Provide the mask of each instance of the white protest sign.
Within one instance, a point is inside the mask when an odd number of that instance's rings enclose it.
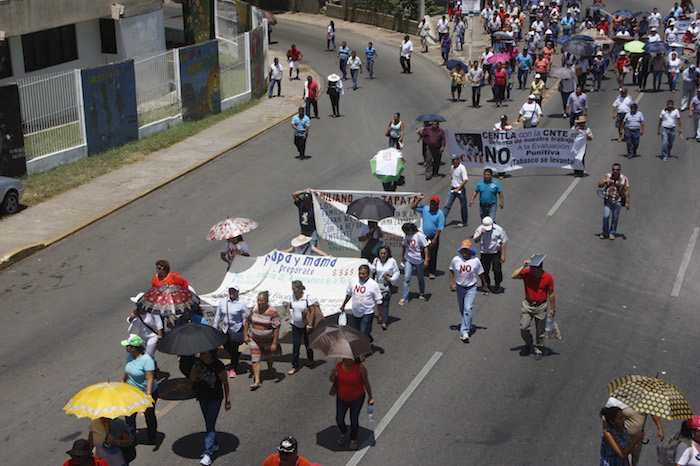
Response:
[[[233,284],[240,288],[239,296],[252,309],[257,303],[258,292],[269,291],[269,304],[274,306],[287,324],[291,318],[282,306],[282,302],[290,300],[292,280],[301,280],[306,288],[305,293],[317,300],[325,317],[337,313],[346,296],[346,289],[350,279],[357,274],[358,267],[368,261],[358,258],[344,258],[301,255],[272,251],[266,255],[255,258],[238,255],[216,291],[200,296],[201,300],[215,308],[221,299],[228,298],[228,287]],[[213,324],[213,315],[209,314],[208,318]],[[287,332],[283,329],[282,334]]]
[[[415,223],[420,230],[422,226],[422,216],[411,210],[411,206],[420,193],[377,192],[369,191],[342,191],[312,190],[315,220],[318,236],[326,240],[331,251],[338,251],[347,250],[360,251],[359,234],[364,223],[345,213],[349,204],[358,199],[365,197],[381,198],[393,205],[396,210],[393,217],[384,219],[378,223],[383,232],[382,242],[393,249],[402,247],[403,235],[401,227],[404,223],[409,222]]]
[[[506,131],[483,131],[479,132],[446,130],[448,148],[451,154],[458,155],[465,166],[472,167],[490,168],[497,172],[506,172],[525,168],[538,167],[560,168],[571,170],[584,170],[583,162],[587,143],[587,137],[585,131],[575,130],[549,129],[530,128],[530,129]]]

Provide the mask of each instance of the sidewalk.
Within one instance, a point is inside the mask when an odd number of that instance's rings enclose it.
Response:
[[[265,94],[259,104],[175,145],[150,154],[142,161],[126,166],[104,175],[82,186],[57,196],[39,205],[5,218],[0,223],[0,270],[82,229],[181,176],[292,117],[298,109],[303,89],[303,80],[282,80],[283,97],[269,99]],[[396,45],[397,53],[404,34],[364,24],[335,20],[337,36],[342,42],[342,33],[346,32],[365,37],[373,41]],[[278,15],[280,19],[325,27],[330,19],[324,16],[301,13],[286,13]],[[475,20],[474,43],[474,56],[480,55],[487,39],[481,32],[479,23]],[[427,54],[415,53],[440,65],[442,61],[438,46],[432,46]],[[269,62],[276,56],[285,64],[287,55],[270,50]],[[467,51],[450,54],[455,58],[465,60]],[[319,48],[325,48],[325,38],[322,34],[319,38]],[[412,34],[412,40],[419,51],[420,39]],[[320,83],[325,82],[312,70],[315,80]],[[231,127],[237,127],[235,134],[230,131]],[[274,41],[274,26],[271,35]]]

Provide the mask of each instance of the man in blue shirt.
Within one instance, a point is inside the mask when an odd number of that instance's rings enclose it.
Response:
[[[350,50],[347,46],[344,40],[341,45],[342,46],[338,48],[338,52],[336,58],[336,63],[339,63],[340,70],[342,74],[343,78],[341,79],[346,80],[347,78],[346,65],[350,54]]]
[[[294,143],[300,154],[294,158],[305,159],[305,147],[309,131],[310,121],[309,117],[305,115],[305,107],[299,107],[298,115],[295,115],[292,119],[291,124],[294,130]]]
[[[373,80],[373,69],[374,61],[377,56],[377,50],[373,47],[372,42],[369,42],[367,47],[365,51],[366,59],[366,67],[369,75],[368,79]]]
[[[493,172],[488,168],[484,170],[483,179],[478,182],[473,193],[469,203],[471,208],[478,193],[480,200],[480,219],[488,216],[495,221],[495,217],[497,212],[497,202],[502,210],[504,206],[504,200],[503,191],[500,183],[492,178]]]
[[[567,13],[567,16],[562,19],[561,22],[564,37],[565,36],[571,36],[575,22],[575,20],[571,17],[571,13]]]
[[[518,54],[516,58],[518,70],[518,75],[519,89],[525,89],[527,84],[528,75],[530,68],[532,64],[532,57],[524,50]]]
[[[630,107],[630,112],[627,113],[623,119],[622,128],[624,132],[627,146],[627,157],[629,158],[638,157],[637,150],[639,144],[640,138],[644,131],[644,118],[642,112],[637,111],[638,105],[634,102]]]
[[[425,197],[425,193],[421,193],[412,204],[411,209],[422,214],[423,224],[423,231],[425,235],[430,241],[428,248],[429,257],[427,270],[429,274],[429,279],[435,279],[436,268],[440,234],[444,230],[445,222],[445,216],[443,212],[439,207],[440,198],[435,196],[431,198],[429,206],[418,206],[418,203]]]

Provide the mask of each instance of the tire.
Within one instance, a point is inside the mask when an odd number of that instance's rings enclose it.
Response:
[[[8,214],[16,214],[19,210],[19,206],[18,193],[15,191],[11,191],[6,194],[1,207],[2,212]]]

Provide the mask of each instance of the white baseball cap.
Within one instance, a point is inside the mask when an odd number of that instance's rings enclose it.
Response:
[[[485,231],[491,231],[494,223],[492,218],[488,216],[487,216],[482,219],[482,226]]]

